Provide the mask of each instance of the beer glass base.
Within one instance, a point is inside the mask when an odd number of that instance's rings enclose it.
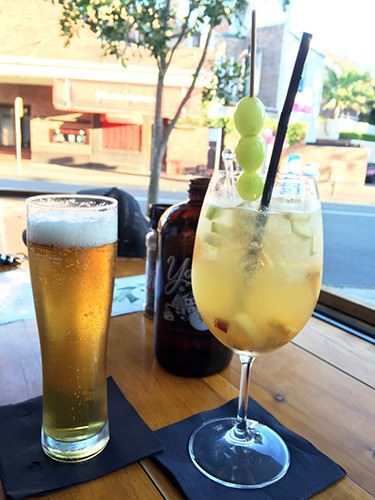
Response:
[[[45,454],[56,461],[65,462],[78,462],[88,460],[99,454],[106,446],[109,440],[109,427],[107,421],[100,432],[89,438],[77,441],[67,441],[57,440],[46,434],[43,428],[41,434],[41,442],[42,448]]]

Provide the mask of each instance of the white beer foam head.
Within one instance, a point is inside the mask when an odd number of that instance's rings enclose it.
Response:
[[[61,211],[52,210],[48,215],[44,213],[42,218],[36,214],[28,218],[27,237],[30,241],[41,244],[82,248],[99,246],[117,241],[117,214],[111,210],[103,212],[98,211],[94,213],[71,213],[67,210]]]

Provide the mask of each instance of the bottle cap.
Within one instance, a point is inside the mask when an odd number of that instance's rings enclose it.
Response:
[[[189,180],[189,191],[192,187],[195,188],[199,188],[206,189],[210,181],[210,177],[195,177]]]
[[[190,179],[188,189],[189,198],[192,200],[203,200],[204,197],[208,187],[210,181],[210,177],[198,177]]]
[[[149,209],[150,224],[152,229],[156,229],[158,224],[159,219],[166,209],[167,209],[172,205],[168,204],[152,204]]]

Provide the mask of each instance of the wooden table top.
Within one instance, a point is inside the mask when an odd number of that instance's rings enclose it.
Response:
[[[285,425],[304,437],[344,468],[349,475],[314,497],[320,499],[362,499],[375,498],[375,347],[368,343],[312,317],[308,324],[293,342],[275,352],[259,358],[254,365],[251,388],[251,396]],[[190,379],[173,376],[159,366],[153,354],[152,321],[140,313],[111,318],[109,337],[108,370],[128,399],[151,429],[157,429],[202,411],[214,408],[237,396],[239,383],[239,362],[236,355],[230,366],[220,374],[200,379]],[[41,366],[36,322],[33,318],[0,326],[0,405],[18,402],[41,394]],[[52,499],[157,499],[183,499],[184,497],[152,461],[147,459],[90,482],[45,496]],[[119,276],[139,274],[144,271],[144,261],[119,259],[117,272]],[[5,497],[0,485],[0,500]]]

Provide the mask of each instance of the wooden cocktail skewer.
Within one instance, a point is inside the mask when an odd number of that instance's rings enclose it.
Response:
[[[250,94],[249,92],[250,97],[254,97],[255,81],[255,68],[256,46],[256,11],[252,10],[251,32],[251,36],[250,59]]]

